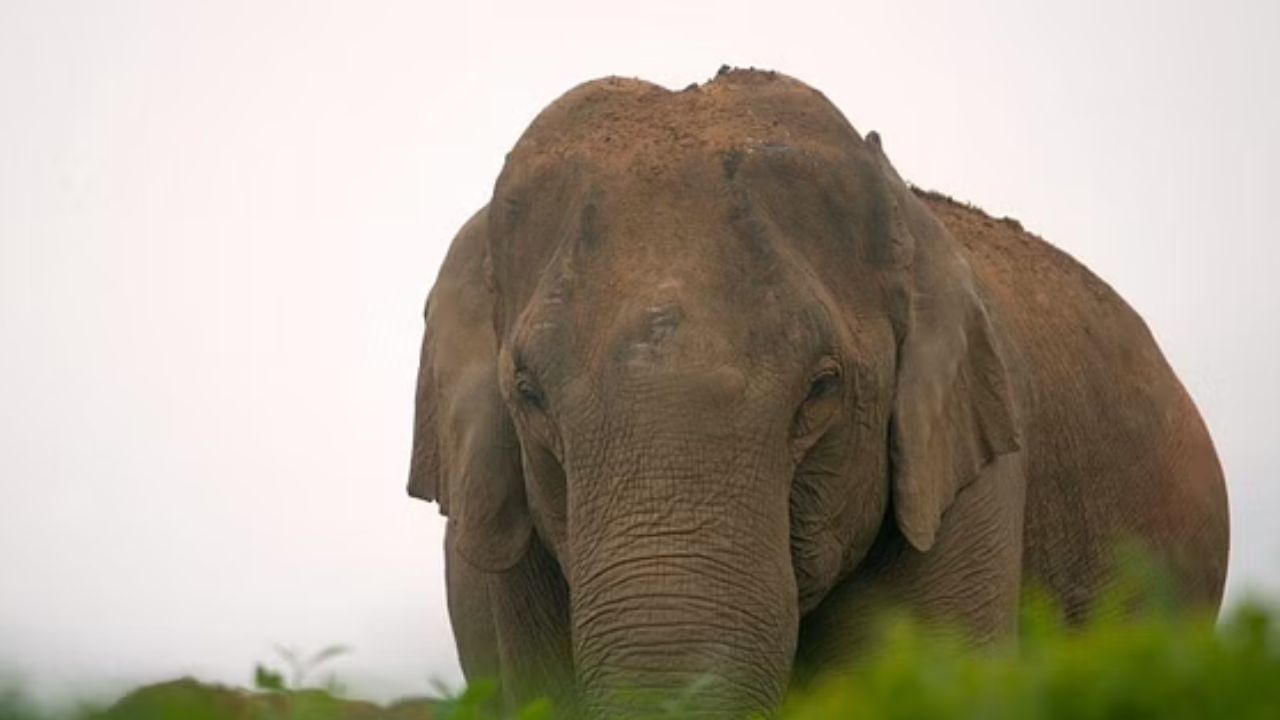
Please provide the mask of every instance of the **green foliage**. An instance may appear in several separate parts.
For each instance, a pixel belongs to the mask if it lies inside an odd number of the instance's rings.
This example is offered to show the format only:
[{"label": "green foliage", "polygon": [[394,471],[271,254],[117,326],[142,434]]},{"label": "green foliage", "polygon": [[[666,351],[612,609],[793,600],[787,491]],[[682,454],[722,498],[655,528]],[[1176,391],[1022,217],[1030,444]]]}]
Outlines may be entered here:
[{"label": "green foliage", "polygon": [[957,642],[934,638],[914,624],[898,623],[888,628],[876,656],[789,703],[783,716],[797,720],[842,717],[859,717],[907,720],[930,718],[1036,719],[1183,718],[1280,718],[1280,640],[1273,617],[1254,604],[1236,609],[1217,629],[1209,620],[1153,613],[1132,621],[1102,620],[1083,631],[1068,631],[1042,608],[1032,610],[1017,652],[966,653]]},{"label": "green foliage", "polygon": [[438,708],[439,718],[443,720],[485,720],[498,716],[499,701],[497,684],[491,680],[481,680],[472,683],[460,693],[455,693],[442,685],[435,686],[441,698]]},{"label": "green foliage", "polygon": [[280,673],[260,664],[255,666],[254,681],[254,687],[260,690],[269,691],[284,691],[286,688],[282,673]]},{"label": "green foliage", "polygon": [[[277,645],[275,649],[277,654],[286,665],[288,681],[285,672],[259,664],[255,666],[254,685],[257,689],[265,691],[300,691],[308,688],[308,682],[316,669],[335,658],[349,653],[350,649],[342,645],[330,645],[309,656],[305,656],[295,649]],[[329,674],[319,688],[335,696],[344,694],[344,689],[333,674]]]},{"label": "green foliage", "polygon": [[[1042,593],[1029,593],[1023,610],[1019,647],[975,652],[955,637],[901,619],[884,622],[877,650],[857,665],[789,698],[781,717],[799,720],[857,717],[890,720],[964,718],[1037,720],[1161,718],[1229,718],[1245,720],[1280,717],[1280,614],[1258,603],[1241,604],[1218,621],[1176,614],[1155,593],[1119,583],[1084,629],[1067,627],[1055,605]],[[258,666],[254,682],[261,692],[249,693],[183,680],[135,691],[104,713],[82,710],[55,715],[40,713],[15,692],[0,692],[0,720],[175,720],[181,719],[324,720],[343,718],[437,718],[441,720],[499,720],[498,688],[491,682],[476,682],[459,694],[440,692],[444,699],[391,709],[340,699],[332,689],[305,689],[310,674],[344,649],[330,648],[305,658],[294,651],[280,651],[285,669]],[[522,709],[513,720],[552,720],[558,713],[543,699]],[[672,697],[658,709],[661,717],[679,717],[688,696],[698,693],[696,686]],[[1145,609],[1135,617],[1130,611],[1136,606]]]}]

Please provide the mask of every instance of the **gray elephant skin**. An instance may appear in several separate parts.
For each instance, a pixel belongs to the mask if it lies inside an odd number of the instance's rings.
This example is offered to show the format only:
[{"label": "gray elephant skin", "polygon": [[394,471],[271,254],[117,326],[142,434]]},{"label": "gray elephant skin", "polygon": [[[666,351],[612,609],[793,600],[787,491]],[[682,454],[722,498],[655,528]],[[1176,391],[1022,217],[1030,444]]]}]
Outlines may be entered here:
[{"label": "gray elephant skin", "polygon": [[511,706],[547,694],[567,713],[606,718],[642,712],[649,693],[701,684],[688,709],[713,717],[774,710],[792,685],[856,656],[885,608],[961,629],[976,647],[1016,638],[1018,597],[1031,585],[1047,588],[1072,619],[1083,617],[1110,576],[1115,543],[1136,541],[1167,569],[1178,603],[1215,612],[1227,573],[1228,521],[1224,479],[1206,426],[1139,316],[1113,290],[1073,259],[1016,224],[907,185],[889,163],[874,132],[863,138],[821,93],[785,75],[726,69],[711,81],[676,92],[639,80],[608,78],[577,86],[541,112],[509,153],[490,200],[457,234],[427,301],[408,492],[437,503],[447,519],[445,550],[449,611],[466,677],[496,678]]}]

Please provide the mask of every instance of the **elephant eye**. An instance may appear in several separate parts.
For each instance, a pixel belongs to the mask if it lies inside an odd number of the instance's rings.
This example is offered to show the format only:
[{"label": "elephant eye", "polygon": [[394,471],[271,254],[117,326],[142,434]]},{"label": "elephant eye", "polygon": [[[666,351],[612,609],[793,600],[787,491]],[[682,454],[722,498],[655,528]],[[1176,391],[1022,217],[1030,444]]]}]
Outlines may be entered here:
[{"label": "elephant eye", "polygon": [[526,370],[521,369],[517,371],[515,381],[515,389],[517,394],[522,401],[538,410],[545,410],[545,399],[537,384]]},{"label": "elephant eye", "polygon": [[831,396],[835,394],[839,386],[840,380],[840,371],[838,367],[833,366],[824,368],[817,373],[810,382],[809,390],[806,396],[806,401],[812,401]]},{"label": "elephant eye", "polygon": [[818,370],[810,379],[807,393],[794,418],[791,434],[798,452],[806,451],[829,425],[839,404],[835,399],[839,396],[842,378],[841,368],[833,359],[822,364]]}]

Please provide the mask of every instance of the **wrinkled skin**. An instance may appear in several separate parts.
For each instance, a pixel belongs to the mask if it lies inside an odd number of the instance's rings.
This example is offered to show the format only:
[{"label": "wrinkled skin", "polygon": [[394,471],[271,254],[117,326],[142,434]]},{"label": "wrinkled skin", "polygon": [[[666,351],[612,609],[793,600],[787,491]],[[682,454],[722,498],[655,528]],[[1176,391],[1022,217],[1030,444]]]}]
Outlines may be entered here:
[{"label": "wrinkled skin", "polygon": [[790,685],[856,653],[876,612],[888,606],[965,629],[976,645],[1016,636],[1015,611],[1021,589],[1034,581],[1052,590],[1073,618],[1083,614],[1110,573],[1109,552],[1116,541],[1138,539],[1171,569],[1179,600],[1216,609],[1224,583],[1228,537],[1225,491],[1215,451],[1196,410],[1135,312],[1084,267],[1012,223],[909,188],[891,167],[874,134],[863,140],[821,93],[772,72],[734,71],[680,92],[614,78],[583,84],[543,111],[512,150],[489,203],[458,233],[428,301],[409,492],[439,503],[447,517],[448,602],[466,676],[496,676],[513,705],[545,692],[592,718],[641,712],[649,692],[701,684],[690,709],[722,717],[775,708]]}]

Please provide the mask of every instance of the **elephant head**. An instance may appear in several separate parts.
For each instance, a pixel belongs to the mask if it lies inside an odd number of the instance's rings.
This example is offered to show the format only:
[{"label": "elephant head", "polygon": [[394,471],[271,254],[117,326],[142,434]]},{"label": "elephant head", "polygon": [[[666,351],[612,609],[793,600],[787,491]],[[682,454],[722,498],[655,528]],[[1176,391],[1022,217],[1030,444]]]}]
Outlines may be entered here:
[{"label": "elephant head", "polygon": [[544,109],[509,154],[489,205],[468,224],[453,249],[464,272],[438,279],[437,295],[464,282],[466,300],[429,311],[419,389],[410,493],[443,505],[459,553],[481,570],[502,572],[540,541],[561,567],[570,594],[573,660],[583,703],[608,716],[628,690],[675,688],[697,678],[713,679],[695,701],[718,713],[772,708],[787,687],[800,620],[840,578],[853,571],[887,522],[918,552],[928,552],[950,501],[984,464],[1017,444],[1002,349],[964,255],[886,161],[874,134],[864,141],[821,93],[772,72],[735,71],[682,93],[615,77],[583,84]]}]

